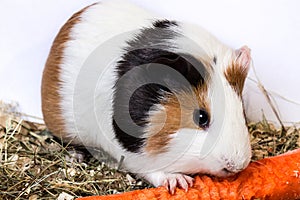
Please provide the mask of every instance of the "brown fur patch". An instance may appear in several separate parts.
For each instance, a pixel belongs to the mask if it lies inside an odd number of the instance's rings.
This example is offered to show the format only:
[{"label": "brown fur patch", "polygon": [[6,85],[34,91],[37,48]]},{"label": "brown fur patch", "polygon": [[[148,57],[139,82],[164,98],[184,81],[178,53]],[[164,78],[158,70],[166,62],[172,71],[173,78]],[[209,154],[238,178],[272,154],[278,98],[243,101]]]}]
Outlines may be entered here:
[{"label": "brown fur patch", "polygon": [[242,94],[242,93],[245,81],[246,78],[248,73],[251,60],[250,52],[249,48],[245,46],[240,49],[236,51],[236,58],[226,69],[224,73],[225,76],[227,80],[232,87],[237,93],[241,98]]},{"label": "brown fur patch", "polygon": [[66,133],[64,120],[62,114],[62,110],[60,105],[61,101],[61,97],[59,93],[59,89],[61,88],[61,82],[59,78],[61,69],[60,67],[64,55],[64,51],[66,44],[70,39],[70,33],[75,24],[80,23],[80,17],[83,12],[90,6],[88,6],[73,15],[60,30],[53,43],[47,60],[45,66],[43,73],[41,92],[42,98],[42,110],[45,123],[49,130],[55,135],[59,137],[65,138]]},{"label": "brown fur patch", "polygon": [[151,113],[149,119],[150,125],[148,129],[149,136],[146,143],[145,151],[152,155],[154,155],[165,152],[167,151],[168,145],[171,139],[171,134],[173,134],[181,128],[201,129],[193,122],[193,113],[195,109],[200,108],[204,108],[210,114],[209,104],[207,98],[207,85],[203,85],[197,88],[192,91],[186,92],[180,92],[175,95],[170,95],[165,102],[162,102],[163,109],[156,111],[156,110]]},{"label": "brown fur patch", "polygon": [[237,93],[240,97],[242,94],[242,93],[244,85],[245,80],[247,76],[247,70],[244,70],[244,69],[237,66],[235,65],[237,64],[232,63],[230,67],[227,68],[225,72],[225,76],[227,80],[232,87]]}]

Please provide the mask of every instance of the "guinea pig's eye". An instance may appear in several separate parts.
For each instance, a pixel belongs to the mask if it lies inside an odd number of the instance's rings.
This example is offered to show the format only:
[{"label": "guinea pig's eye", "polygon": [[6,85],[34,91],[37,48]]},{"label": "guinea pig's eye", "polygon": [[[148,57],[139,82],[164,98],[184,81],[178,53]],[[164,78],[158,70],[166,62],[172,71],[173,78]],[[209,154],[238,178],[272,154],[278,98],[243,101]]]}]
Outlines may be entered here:
[{"label": "guinea pig's eye", "polygon": [[193,115],[193,119],[196,125],[197,125],[201,128],[207,128],[209,125],[209,120],[210,122],[208,114],[204,109],[195,109]]}]

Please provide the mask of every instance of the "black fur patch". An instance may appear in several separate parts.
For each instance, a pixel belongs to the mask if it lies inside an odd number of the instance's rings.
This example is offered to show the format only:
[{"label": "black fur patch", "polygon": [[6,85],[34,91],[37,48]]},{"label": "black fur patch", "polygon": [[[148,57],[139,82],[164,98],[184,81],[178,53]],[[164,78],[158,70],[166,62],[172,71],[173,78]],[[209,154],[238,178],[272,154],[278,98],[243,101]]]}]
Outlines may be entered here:
[{"label": "black fur patch", "polygon": [[177,54],[170,51],[172,44],[166,40],[171,39],[177,34],[171,30],[152,27],[144,29],[140,34],[136,36],[134,40],[128,41],[128,47],[125,49],[127,53],[123,55],[122,59],[118,63],[117,70],[118,80],[114,88],[113,113],[113,125],[116,137],[126,150],[133,152],[139,152],[145,141],[145,128],[149,111],[155,105],[160,103],[165,95],[174,91],[186,90],[199,85],[203,83],[207,74],[204,66],[200,61],[196,60],[193,56],[181,54]]},{"label": "black fur patch", "polygon": [[214,65],[215,64],[217,63],[217,59],[215,55],[213,58]]},{"label": "black fur patch", "polygon": [[177,22],[173,21],[171,21],[164,19],[166,20],[158,20],[153,23],[153,26],[159,28],[167,28],[171,26],[178,26]]}]

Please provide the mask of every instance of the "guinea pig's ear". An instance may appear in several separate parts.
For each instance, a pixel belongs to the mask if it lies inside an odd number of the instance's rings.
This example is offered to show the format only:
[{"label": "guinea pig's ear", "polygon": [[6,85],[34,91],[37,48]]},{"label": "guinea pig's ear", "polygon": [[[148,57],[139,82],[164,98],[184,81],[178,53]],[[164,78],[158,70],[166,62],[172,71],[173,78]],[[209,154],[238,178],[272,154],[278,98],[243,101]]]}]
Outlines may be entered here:
[{"label": "guinea pig's ear", "polygon": [[251,50],[246,46],[244,46],[239,49],[236,50],[235,53],[233,61],[226,69],[224,73],[227,80],[232,87],[238,94],[241,97],[245,81],[246,78],[250,67],[251,59]]}]

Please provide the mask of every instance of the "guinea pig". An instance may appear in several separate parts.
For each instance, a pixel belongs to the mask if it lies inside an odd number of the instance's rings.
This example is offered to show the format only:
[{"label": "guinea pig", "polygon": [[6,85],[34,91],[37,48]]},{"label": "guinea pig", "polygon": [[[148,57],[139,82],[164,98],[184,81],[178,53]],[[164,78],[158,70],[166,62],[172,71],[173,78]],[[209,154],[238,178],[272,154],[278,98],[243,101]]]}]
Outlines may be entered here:
[{"label": "guinea pig", "polygon": [[101,148],[117,160],[123,159],[123,166],[128,170],[146,179],[155,186],[164,186],[173,194],[177,186],[186,190],[193,185],[192,175],[198,173],[207,174],[223,177],[229,176],[241,171],[249,164],[251,157],[251,146],[243,108],[242,95],[243,87],[251,62],[250,49],[245,46],[235,50],[223,44],[208,32],[198,26],[168,19],[155,15],[125,1],[110,0],[93,4],[74,14],[60,30],[54,41],[44,69],[42,83],[42,109],[45,123],[52,133],[66,141],[91,147]]}]

